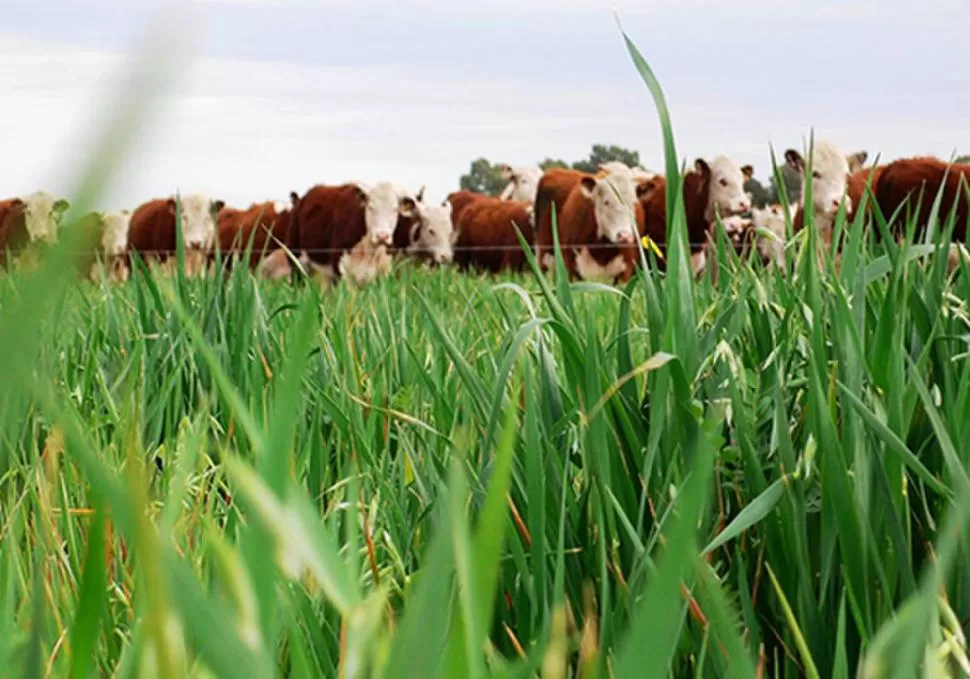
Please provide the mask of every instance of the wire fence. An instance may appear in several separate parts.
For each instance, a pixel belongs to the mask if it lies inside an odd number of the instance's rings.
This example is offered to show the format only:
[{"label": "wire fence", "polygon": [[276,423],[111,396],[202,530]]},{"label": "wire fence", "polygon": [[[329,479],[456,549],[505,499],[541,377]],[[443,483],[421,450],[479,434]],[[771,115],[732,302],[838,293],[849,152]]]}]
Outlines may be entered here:
[{"label": "wire fence", "polygon": [[[471,246],[453,245],[450,249],[453,253],[480,252],[523,252],[521,245],[477,245]],[[560,244],[560,249],[615,250],[633,249],[635,244],[624,245],[612,243],[597,242],[595,243],[576,243]],[[292,254],[336,254],[350,252],[356,246],[346,247],[316,248],[290,248]],[[406,246],[400,247],[384,245],[385,251],[412,254],[431,254],[439,250],[432,247]],[[119,255],[137,251],[140,255],[177,255],[178,249],[153,249],[131,248],[123,252],[110,254]],[[228,249],[222,248],[218,250],[222,255],[244,255],[248,253],[245,248],[232,247]],[[201,250],[186,247],[184,254],[201,253],[214,257],[217,252],[216,248]],[[73,252],[78,255],[105,256],[104,250],[81,249]],[[712,241],[688,241],[687,246],[691,248],[698,248],[710,245]],[[282,245],[265,248],[266,254],[285,249]],[[663,250],[667,250],[667,243],[653,240],[652,244]],[[258,255],[263,253],[263,248],[252,248],[251,254]],[[552,251],[554,246],[548,245],[540,249]],[[651,249],[651,243],[644,243],[644,249]],[[538,248],[534,246],[529,248],[533,252]]]}]

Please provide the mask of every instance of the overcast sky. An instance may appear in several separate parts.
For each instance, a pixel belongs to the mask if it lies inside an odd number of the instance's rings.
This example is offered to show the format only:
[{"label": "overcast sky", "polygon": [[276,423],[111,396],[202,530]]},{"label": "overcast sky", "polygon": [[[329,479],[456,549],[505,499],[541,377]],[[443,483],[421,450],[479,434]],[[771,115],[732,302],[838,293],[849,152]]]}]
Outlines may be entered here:
[{"label": "overcast sky", "polygon": [[[473,4],[459,0],[212,0],[181,3],[173,37],[166,38],[175,80],[158,97],[99,207],[133,207],[145,199],[199,189],[236,204],[283,197],[319,182],[391,180],[415,189],[426,183],[431,197],[441,200],[476,156],[514,164],[535,162],[547,156],[578,160],[597,142],[634,147],[648,168],[661,169],[662,147],[658,120],[651,99],[627,55],[612,12],[617,10],[626,29],[655,70],[669,99],[680,157],[727,155],[754,166],[764,182],[769,169],[768,148],[800,147],[811,129],[851,150],[864,149],[892,159],[901,155],[970,152],[970,69],[966,66],[969,0],[935,0],[920,7],[904,0],[494,0]],[[5,0],[0,31],[0,139],[0,198],[41,189],[68,194],[99,134],[125,100],[119,84],[149,28],[161,25],[151,0]]]}]

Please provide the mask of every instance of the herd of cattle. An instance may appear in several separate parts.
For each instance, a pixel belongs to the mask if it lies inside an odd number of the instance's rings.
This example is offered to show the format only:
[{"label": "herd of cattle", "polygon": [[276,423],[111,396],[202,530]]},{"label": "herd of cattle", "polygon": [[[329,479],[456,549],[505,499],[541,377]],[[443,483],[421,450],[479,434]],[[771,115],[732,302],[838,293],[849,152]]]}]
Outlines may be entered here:
[{"label": "herd of cattle", "polygon": [[[655,248],[663,267],[667,209],[665,177],[616,162],[603,164],[597,173],[533,167],[504,167],[509,186],[497,197],[466,191],[453,192],[440,204],[424,201],[423,190],[412,193],[390,182],[314,186],[301,196],[294,191],[286,202],[268,201],[239,210],[199,193],[149,201],[131,211],[92,213],[72,223],[87,224],[99,234],[98,246],[80,258],[84,274],[116,281],[128,279],[133,251],[149,263],[169,268],[175,260],[179,212],[186,272],[193,276],[211,269],[218,250],[227,262],[246,261],[254,271],[271,278],[287,277],[298,268],[331,282],[345,276],[362,286],[389,271],[396,255],[414,257],[439,265],[447,264],[493,272],[524,269],[528,264],[517,233],[525,239],[546,271],[552,263],[554,223],[566,268],[571,278],[615,282],[628,280],[640,260],[637,240]],[[754,208],[740,168],[729,158],[697,159],[681,185],[694,275],[704,269],[715,227],[719,222],[740,252],[755,247],[767,264],[783,262],[788,222],[796,233],[804,227],[806,209],[812,210],[814,225],[826,246],[831,246],[833,224],[841,208],[851,220],[863,202],[867,184],[882,215],[916,216],[918,229],[927,227],[935,195],[942,189],[941,221],[955,208],[954,243],[966,242],[970,165],[949,164],[932,157],[907,158],[865,168],[866,152],[847,154],[828,141],[817,141],[812,150],[810,177],[802,153],[788,149],[784,161],[803,179],[802,197],[785,212],[780,204]],[[57,243],[60,224],[69,203],[41,192],[0,202],[0,252],[5,252],[2,267],[39,245]],[[812,205],[803,204],[810,183]]]}]

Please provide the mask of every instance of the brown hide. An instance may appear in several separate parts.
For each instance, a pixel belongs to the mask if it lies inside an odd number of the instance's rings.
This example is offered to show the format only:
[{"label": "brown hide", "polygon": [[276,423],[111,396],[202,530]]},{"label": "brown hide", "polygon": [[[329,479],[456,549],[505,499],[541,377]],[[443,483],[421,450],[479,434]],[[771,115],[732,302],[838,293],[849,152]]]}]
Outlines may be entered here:
[{"label": "brown hide", "polygon": [[453,222],[458,233],[454,261],[462,269],[474,267],[495,273],[503,269],[523,270],[527,262],[513,224],[519,228],[530,247],[534,244],[534,233],[529,202],[508,200],[467,192],[456,192],[446,198],[452,205]]},{"label": "brown hide", "polygon": [[29,241],[24,214],[25,205],[21,199],[13,199],[0,201],[0,269],[5,269],[8,261],[7,252],[12,259],[25,248]]},{"label": "brown hide", "polygon": [[345,184],[337,186],[315,185],[303,196],[293,211],[287,241],[288,246],[295,256],[299,257],[305,252],[310,261],[320,266],[332,266],[335,272],[341,256],[360,242],[366,236],[365,205],[366,196],[356,184]]},{"label": "brown hide", "polygon": [[268,201],[263,203],[255,203],[245,210],[225,208],[218,214],[219,247],[228,264],[231,260],[231,256],[243,256],[252,238],[252,246],[249,261],[250,268],[255,269],[263,258],[280,248],[280,244],[285,242],[288,233],[291,214],[291,209],[277,213],[274,201]]},{"label": "brown hide", "polygon": [[917,202],[920,202],[916,233],[919,238],[928,224],[934,201],[942,187],[942,195],[938,216],[938,227],[943,228],[952,210],[956,210],[956,220],[952,236],[953,241],[965,242],[968,216],[968,206],[967,187],[970,183],[970,164],[955,164],[951,166],[936,158],[924,157],[898,160],[887,165],[881,175],[875,192],[878,205],[884,216],[889,220],[895,211],[905,204],[899,211],[898,223],[892,225],[894,233],[903,234],[907,223],[907,215],[915,213]]}]

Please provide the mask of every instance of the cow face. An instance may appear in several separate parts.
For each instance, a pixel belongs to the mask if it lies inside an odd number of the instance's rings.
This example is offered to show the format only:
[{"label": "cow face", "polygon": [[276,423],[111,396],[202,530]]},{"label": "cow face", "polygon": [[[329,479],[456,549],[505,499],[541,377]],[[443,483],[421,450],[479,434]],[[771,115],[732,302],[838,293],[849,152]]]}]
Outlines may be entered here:
[{"label": "cow face", "polygon": [[755,234],[758,249],[765,263],[773,263],[777,266],[783,266],[785,261],[786,221],[783,207],[779,204],[773,204],[762,209],[752,208],[752,224],[755,229],[762,231]]},{"label": "cow face", "polygon": [[505,179],[509,182],[500,197],[504,200],[509,200],[534,202],[536,196],[538,184],[542,176],[542,170],[537,166],[518,166],[514,167],[503,164],[500,168]]},{"label": "cow face", "polygon": [[413,197],[403,194],[391,182],[380,182],[372,186],[368,186],[360,184],[356,185],[365,213],[365,220],[367,235],[373,245],[391,246],[393,242],[393,236],[400,216],[410,217],[414,215],[416,208],[416,201]]},{"label": "cow face", "polygon": [[[849,163],[845,154],[832,143],[823,140],[815,143],[813,149],[811,182],[814,214],[829,220],[835,216],[844,197],[847,211],[851,210],[851,200],[846,194],[849,171]],[[785,154],[786,163],[804,177],[806,162],[798,151],[790,148]]]},{"label": "cow face", "polygon": [[716,214],[725,217],[739,214],[749,211],[751,207],[751,201],[744,189],[744,176],[740,168],[731,160],[723,156],[718,156],[711,163],[699,158],[695,161],[695,171],[703,177],[709,188],[708,197],[708,204],[705,209],[705,216],[708,222],[713,222]]},{"label": "cow face", "polygon": [[636,233],[634,210],[634,205],[637,199],[637,185],[631,172],[627,168],[626,172],[614,171],[605,176],[600,177],[584,176],[581,181],[580,187],[584,195],[593,202],[598,237],[617,244],[626,245],[635,243]]},{"label": "cow face", "polygon": [[[215,216],[226,204],[220,200],[211,200],[207,195],[200,193],[194,193],[181,197],[181,208],[183,244],[187,250],[201,252],[210,250],[213,246],[216,233],[216,221]],[[176,209],[176,199],[169,199],[169,206],[174,215]]]},{"label": "cow face", "polygon": [[421,203],[417,204],[418,220],[416,237],[412,239],[412,247],[428,254],[435,263],[440,264],[450,263],[453,258],[453,246],[457,239],[458,233],[454,228],[452,220],[452,207],[450,202],[446,201],[440,205],[429,205]]},{"label": "cow face", "polygon": [[57,243],[57,231],[62,216],[70,208],[70,203],[63,199],[56,199],[45,192],[38,191],[21,199],[23,206],[25,224],[29,239],[33,242],[43,242],[51,244]]},{"label": "cow face", "polygon": [[105,214],[101,216],[102,232],[101,244],[104,255],[111,257],[122,255],[127,249],[129,228],[131,213],[128,209]]}]

